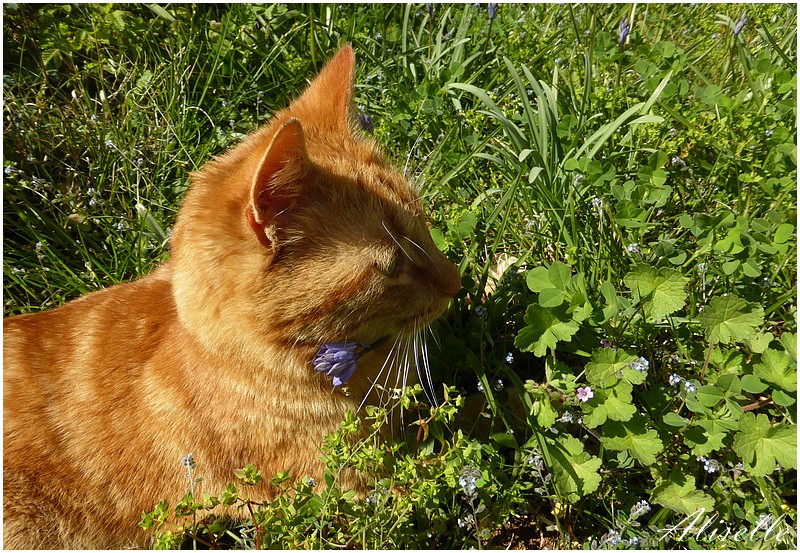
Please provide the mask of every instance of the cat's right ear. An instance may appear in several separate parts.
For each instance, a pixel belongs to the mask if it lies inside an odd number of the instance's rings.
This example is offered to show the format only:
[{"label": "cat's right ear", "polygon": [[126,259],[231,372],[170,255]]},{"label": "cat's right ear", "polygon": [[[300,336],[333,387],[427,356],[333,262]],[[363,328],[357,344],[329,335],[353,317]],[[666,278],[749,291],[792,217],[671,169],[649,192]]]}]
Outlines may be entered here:
[{"label": "cat's right ear", "polygon": [[286,213],[294,203],[299,194],[299,183],[307,167],[307,156],[305,146],[304,132],[301,123],[292,117],[279,128],[262,158],[254,175],[251,188],[250,203],[246,215],[249,226],[259,240],[265,247],[276,251],[278,246],[277,230],[281,219],[286,218]]}]

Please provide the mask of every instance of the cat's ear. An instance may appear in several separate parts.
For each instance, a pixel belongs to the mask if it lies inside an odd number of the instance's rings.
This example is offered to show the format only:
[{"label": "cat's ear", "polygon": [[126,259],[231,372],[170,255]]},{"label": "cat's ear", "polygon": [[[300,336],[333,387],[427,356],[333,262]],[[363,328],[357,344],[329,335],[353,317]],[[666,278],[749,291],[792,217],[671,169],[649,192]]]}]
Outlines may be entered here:
[{"label": "cat's ear", "polygon": [[315,126],[329,126],[341,131],[347,131],[350,127],[350,112],[353,101],[353,82],[355,66],[355,58],[351,45],[345,44],[326,65],[301,96],[295,103],[299,107],[314,114],[308,119],[314,122]]},{"label": "cat's ear", "polygon": [[277,228],[278,220],[292,205],[300,193],[299,182],[307,165],[307,158],[303,128],[297,119],[291,117],[279,128],[263,156],[253,177],[250,198],[250,204],[246,215],[250,227],[263,245],[274,250],[277,246]]}]

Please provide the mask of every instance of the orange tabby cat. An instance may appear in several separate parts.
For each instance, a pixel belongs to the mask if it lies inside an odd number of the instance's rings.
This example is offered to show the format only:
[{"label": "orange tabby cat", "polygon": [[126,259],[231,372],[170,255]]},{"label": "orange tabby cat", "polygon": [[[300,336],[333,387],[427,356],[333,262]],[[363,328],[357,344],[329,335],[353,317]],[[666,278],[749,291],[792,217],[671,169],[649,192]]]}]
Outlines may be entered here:
[{"label": "orange tabby cat", "polygon": [[[146,545],[147,537],[137,526],[142,512],[164,498],[181,498],[186,488],[180,457],[193,452],[205,490],[222,490],[235,469],[253,463],[267,475],[287,468],[296,478],[307,474],[321,481],[320,443],[323,436],[335,430],[347,411],[357,411],[363,400],[377,401],[374,384],[402,382],[399,356],[441,311],[460,285],[459,273],[436,248],[429,235],[419,198],[411,186],[384,161],[375,143],[358,136],[351,117],[354,52],[346,45],[295,102],[237,147],[195,174],[174,228],[171,260],[143,279],[87,295],[52,311],[4,319],[4,546],[12,548],[101,548]],[[322,345],[346,340],[371,344],[383,339],[379,346],[363,355],[345,390],[312,363]],[[264,500],[273,492],[266,484],[258,492]]]}]

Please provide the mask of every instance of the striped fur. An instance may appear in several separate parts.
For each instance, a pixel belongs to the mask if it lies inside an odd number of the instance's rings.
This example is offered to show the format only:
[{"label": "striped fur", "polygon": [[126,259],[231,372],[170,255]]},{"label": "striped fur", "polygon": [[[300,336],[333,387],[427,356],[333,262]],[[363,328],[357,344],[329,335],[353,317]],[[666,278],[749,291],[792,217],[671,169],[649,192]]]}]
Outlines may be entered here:
[{"label": "striped fur", "polygon": [[[432,244],[416,191],[384,161],[376,145],[354,131],[350,114],[354,57],[346,45],[295,102],[232,151],[208,163],[192,180],[173,233],[171,260],[145,278],[87,295],[51,311],[4,319],[4,545],[8,548],[112,548],[146,545],[148,537],[137,527],[142,512],[164,498],[179,499],[187,488],[179,458],[192,451],[203,479],[200,491],[220,491],[236,469],[252,463],[268,475],[284,469],[322,481],[319,448],[323,436],[335,430],[347,411],[381,399],[375,383],[393,386],[415,378],[407,372],[413,357],[423,356],[418,336],[459,288],[459,273]],[[310,364],[320,345],[343,340],[373,342],[385,336],[389,339],[362,359],[346,395]],[[266,484],[254,492],[267,500],[274,491]]]}]

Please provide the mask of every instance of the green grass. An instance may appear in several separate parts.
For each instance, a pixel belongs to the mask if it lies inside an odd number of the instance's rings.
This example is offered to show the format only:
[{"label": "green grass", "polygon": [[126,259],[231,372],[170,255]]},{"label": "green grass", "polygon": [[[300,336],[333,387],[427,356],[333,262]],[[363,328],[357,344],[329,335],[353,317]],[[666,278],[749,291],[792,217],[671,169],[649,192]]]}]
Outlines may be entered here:
[{"label": "green grass", "polygon": [[[4,315],[48,310],[88,291],[141,276],[168,257],[168,236],[190,173],[267,121],[271,113],[286,105],[343,42],[353,43],[357,56],[356,104],[375,122],[375,137],[421,188],[439,247],[461,268],[465,285],[429,348],[435,380],[451,387],[451,401],[432,412],[408,398],[407,409],[421,420],[404,443],[365,442],[354,447],[333,436],[327,445],[331,479],[342,462],[364,470],[377,484],[368,501],[356,500],[333,485],[320,494],[306,482],[275,481],[297,492],[259,510],[245,528],[209,527],[199,531],[204,542],[285,547],[449,548],[518,546],[641,548],[796,548],[796,268],[797,17],[795,5],[501,5],[492,20],[485,5],[395,5],[144,6],[96,5],[44,6],[6,4],[4,8]],[[246,509],[248,474],[217,498]],[[205,503],[189,496],[180,508],[198,518]],[[618,35],[622,18],[633,23],[624,45]],[[161,545],[180,543],[180,533],[166,533]],[[588,387],[595,397],[582,403],[576,389]],[[454,395],[471,395],[468,415]],[[700,508],[695,530],[681,535]],[[483,421],[489,429],[470,429],[469,420]],[[749,20],[734,33],[744,11]]]}]

